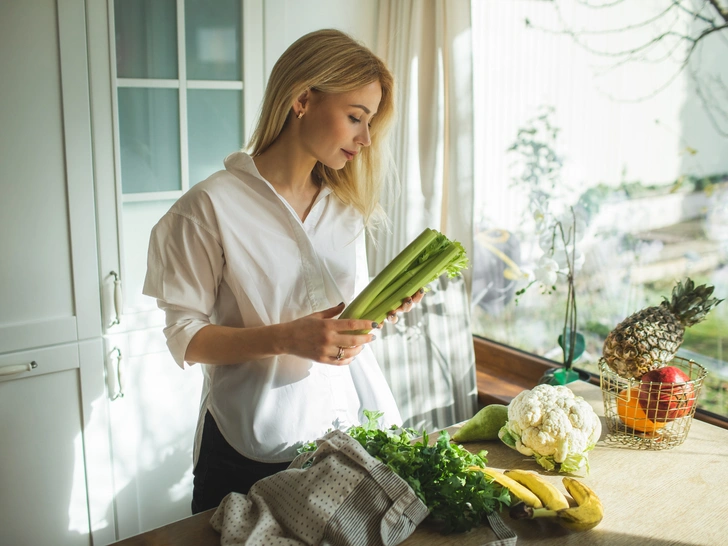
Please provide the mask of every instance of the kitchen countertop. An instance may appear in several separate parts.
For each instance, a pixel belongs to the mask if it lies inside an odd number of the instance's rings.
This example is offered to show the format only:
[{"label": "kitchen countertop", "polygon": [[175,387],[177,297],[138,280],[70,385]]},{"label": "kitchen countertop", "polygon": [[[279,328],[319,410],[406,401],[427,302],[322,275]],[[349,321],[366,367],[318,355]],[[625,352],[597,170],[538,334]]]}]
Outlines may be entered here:
[{"label": "kitchen countertop", "polygon": [[[643,450],[619,446],[607,441],[607,431],[600,388],[578,381],[569,385],[572,390],[590,402],[602,420],[602,437],[596,447],[589,455],[591,472],[582,479],[600,496],[605,509],[605,518],[595,529],[581,533],[569,532],[551,520],[512,520],[503,512],[503,519],[518,535],[518,544],[559,545],[716,545],[728,542],[728,523],[725,518],[728,511],[728,431],[694,419],[684,444],[667,450]],[[178,546],[203,546],[219,544],[220,537],[208,523],[215,510],[210,510],[119,542],[116,546],[153,546],[171,544]],[[443,536],[425,521],[402,545],[407,546],[479,546],[496,538],[486,523],[466,533]],[[544,472],[531,458],[525,457],[498,441],[463,444],[472,451],[488,450],[488,465],[497,469],[520,468],[538,471],[564,491],[560,476]],[[459,425],[448,428],[452,434]]]}]

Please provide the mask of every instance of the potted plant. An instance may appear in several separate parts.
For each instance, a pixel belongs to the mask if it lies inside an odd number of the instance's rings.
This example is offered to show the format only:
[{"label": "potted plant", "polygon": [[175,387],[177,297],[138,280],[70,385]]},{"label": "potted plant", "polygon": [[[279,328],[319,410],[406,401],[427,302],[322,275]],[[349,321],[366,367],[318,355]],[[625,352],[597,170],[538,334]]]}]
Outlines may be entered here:
[{"label": "potted plant", "polygon": [[575,276],[584,263],[584,254],[577,249],[577,244],[585,235],[587,215],[582,207],[568,206],[558,210],[568,195],[573,195],[560,176],[564,160],[555,150],[559,129],[550,121],[555,109],[551,107],[543,107],[540,113],[518,132],[516,140],[508,151],[518,154],[520,170],[514,181],[516,185],[526,190],[529,200],[529,208],[535,223],[535,234],[543,254],[538,261],[534,270],[528,277],[529,283],[515,294],[520,297],[532,284],[541,284],[542,292],[550,294],[555,291],[559,278],[566,280],[567,294],[563,326],[557,338],[563,353],[563,367],[550,371],[543,377],[541,383],[564,384],[588,376],[573,369],[573,364],[585,351],[585,338],[578,330]]}]

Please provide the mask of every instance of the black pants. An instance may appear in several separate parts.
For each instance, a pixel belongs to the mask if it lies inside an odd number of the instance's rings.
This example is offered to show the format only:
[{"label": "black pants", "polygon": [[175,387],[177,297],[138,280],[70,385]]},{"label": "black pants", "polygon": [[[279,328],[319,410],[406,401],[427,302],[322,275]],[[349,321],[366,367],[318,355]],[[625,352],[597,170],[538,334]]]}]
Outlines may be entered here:
[{"label": "black pants", "polygon": [[191,505],[193,514],[217,507],[221,501],[228,493],[233,492],[247,494],[250,488],[256,481],[286,469],[290,463],[263,463],[246,458],[229,445],[222,435],[209,410],[205,417],[199,457],[194,469],[193,496]]}]

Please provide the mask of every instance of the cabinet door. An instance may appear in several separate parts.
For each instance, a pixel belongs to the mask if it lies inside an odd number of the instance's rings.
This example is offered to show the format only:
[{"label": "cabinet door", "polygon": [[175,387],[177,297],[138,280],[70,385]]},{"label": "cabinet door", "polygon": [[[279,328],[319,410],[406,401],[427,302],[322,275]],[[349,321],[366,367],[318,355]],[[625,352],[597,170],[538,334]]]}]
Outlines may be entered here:
[{"label": "cabinet door", "polygon": [[220,0],[213,3],[200,0],[119,1],[87,2],[94,151],[104,334],[108,371],[108,386],[111,444],[113,453],[115,510],[119,539],[189,516],[192,488],[192,448],[199,409],[202,378],[198,367],[182,371],[170,357],[162,331],[165,321],[154,300],[142,294],[150,232],[155,223],[188,188],[221,168],[224,157],[243,146],[253,115],[259,106],[263,83],[262,60],[242,63],[245,51],[252,60],[262,49],[262,0]]},{"label": "cabinet door", "polygon": [[[51,545],[91,545],[89,523],[86,472],[80,399],[79,370],[80,365],[77,345],[69,344],[52,348],[8,354],[0,357],[0,462],[0,543],[19,546]],[[32,371],[9,373],[32,361],[38,366]]]},{"label": "cabinet door", "polygon": [[[111,503],[111,478],[101,333],[96,243],[84,0],[9,0],[0,2],[0,232],[0,392],[0,482],[0,544],[81,544],[110,542],[114,537],[114,518]],[[16,368],[35,360],[39,366],[29,371]]]},{"label": "cabinet door", "polygon": [[100,336],[99,306],[91,150],[83,2],[76,0],[57,6],[55,0],[11,0],[0,2],[0,137],[0,244],[0,353]]},{"label": "cabinet door", "polygon": [[212,4],[201,0],[161,0],[153,2],[128,2],[88,3],[89,61],[91,77],[94,147],[100,260],[102,271],[102,304],[105,333],[113,334],[163,326],[163,317],[154,300],[142,295],[150,231],[154,225],[186,190],[223,167],[224,157],[244,146],[262,97],[263,77],[262,49],[262,1],[220,0]]},{"label": "cabinet door", "polygon": [[[110,336],[108,342],[113,345],[112,373],[109,386],[115,398],[110,405],[111,441],[114,464],[114,478],[118,536],[122,539],[191,515],[193,440],[198,416],[201,381],[201,371],[197,366],[183,371],[178,367],[167,350],[163,333],[157,329],[141,331]],[[121,384],[117,381],[120,369]]]}]

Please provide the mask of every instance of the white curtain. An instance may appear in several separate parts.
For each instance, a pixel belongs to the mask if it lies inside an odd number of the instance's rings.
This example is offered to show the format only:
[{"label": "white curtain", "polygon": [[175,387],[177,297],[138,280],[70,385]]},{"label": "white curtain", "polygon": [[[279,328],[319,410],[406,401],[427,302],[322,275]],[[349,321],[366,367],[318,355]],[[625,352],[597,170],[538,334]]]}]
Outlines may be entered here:
[{"label": "white curtain", "polygon": [[[387,63],[394,75],[397,88],[397,117],[392,136],[392,151],[398,174],[400,190],[398,195],[384,194],[383,204],[391,222],[391,231],[375,231],[376,242],[370,240],[368,251],[370,272],[373,276],[426,227],[435,228],[463,244],[472,261],[474,207],[473,200],[473,90],[470,0],[380,0],[379,29],[377,52]],[[415,309],[403,315],[397,324],[386,323],[379,339],[373,346],[407,426],[434,430],[471,417],[477,409],[477,388],[470,322],[470,270],[465,270],[462,279],[440,279],[431,285],[432,290]]]},{"label": "white curtain", "polygon": [[[383,195],[383,205],[391,222],[391,231],[377,230],[368,248],[370,274],[375,275],[400,251],[426,227],[440,230],[450,238],[460,241],[471,257],[473,232],[473,96],[471,18],[470,0],[380,0],[377,52],[387,63],[395,76],[397,117],[392,136],[392,151],[399,178],[397,193]],[[464,276],[469,293],[470,270],[465,270]]]}]

